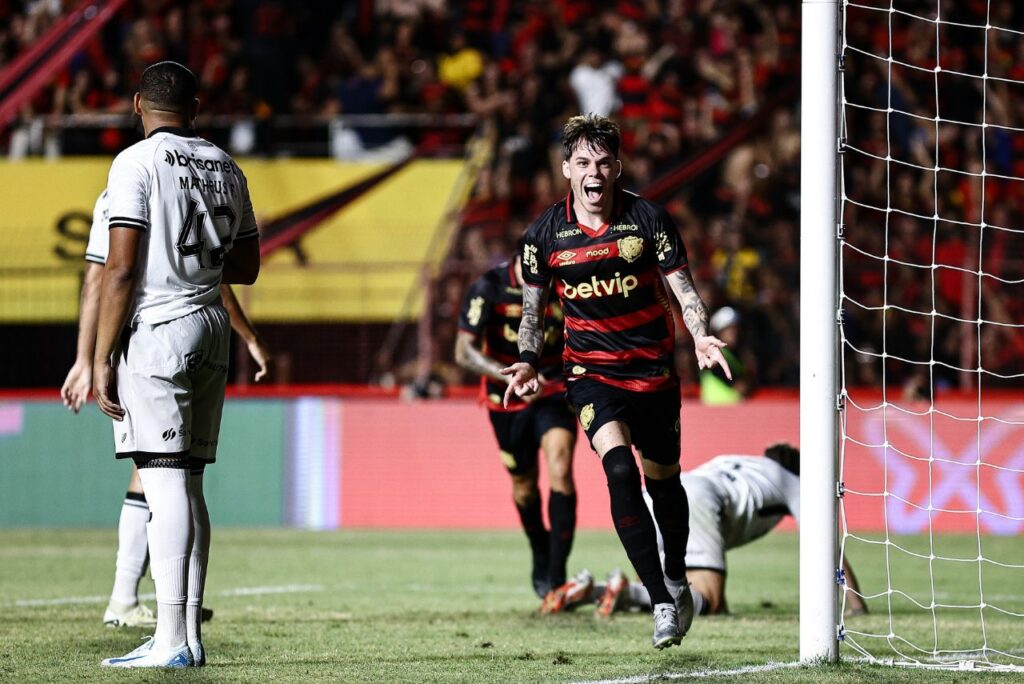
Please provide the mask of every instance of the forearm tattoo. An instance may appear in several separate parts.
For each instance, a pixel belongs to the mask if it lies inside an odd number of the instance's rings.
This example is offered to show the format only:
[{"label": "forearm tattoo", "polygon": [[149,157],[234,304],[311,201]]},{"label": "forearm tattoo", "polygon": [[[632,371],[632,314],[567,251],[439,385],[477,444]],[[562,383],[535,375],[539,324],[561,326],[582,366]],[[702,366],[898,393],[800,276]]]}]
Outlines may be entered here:
[{"label": "forearm tattoo", "polygon": [[456,359],[459,366],[469,371],[500,381],[505,379],[500,372],[503,366],[476,347],[468,336],[464,337],[460,336],[457,340]]},{"label": "forearm tattoo", "polygon": [[523,286],[523,304],[522,319],[519,327],[518,338],[518,348],[520,352],[529,351],[540,356],[544,342],[544,312],[546,308],[548,293],[548,287],[542,287]]},{"label": "forearm tattoo", "polygon": [[683,268],[667,276],[668,282],[680,304],[684,323],[692,336],[696,339],[707,335],[708,311],[706,306],[697,291],[688,268]]}]

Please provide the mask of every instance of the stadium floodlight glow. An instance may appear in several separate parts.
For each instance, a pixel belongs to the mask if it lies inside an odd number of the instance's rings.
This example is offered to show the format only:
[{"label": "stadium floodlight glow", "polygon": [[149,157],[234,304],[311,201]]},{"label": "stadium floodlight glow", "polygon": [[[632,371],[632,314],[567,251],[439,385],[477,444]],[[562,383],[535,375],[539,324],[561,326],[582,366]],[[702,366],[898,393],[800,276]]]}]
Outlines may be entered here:
[{"label": "stadium floodlight glow", "polygon": [[837,52],[838,1],[834,0],[802,0],[801,190],[800,395],[800,447],[802,452],[800,486],[800,660],[836,662],[838,655],[836,580],[837,559],[836,468],[836,300],[835,296],[837,239],[836,160],[838,139],[836,118],[838,57]]}]

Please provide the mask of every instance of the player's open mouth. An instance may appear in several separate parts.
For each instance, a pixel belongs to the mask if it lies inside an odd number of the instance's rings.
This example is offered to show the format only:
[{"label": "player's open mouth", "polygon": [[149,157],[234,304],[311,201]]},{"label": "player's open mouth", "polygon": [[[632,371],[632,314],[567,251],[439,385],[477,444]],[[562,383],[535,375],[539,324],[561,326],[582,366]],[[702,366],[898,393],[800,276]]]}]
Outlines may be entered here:
[{"label": "player's open mouth", "polygon": [[603,184],[599,183],[588,183],[583,186],[584,193],[589,201],[596,204],[601,198],[603,194],[604,188]]}]

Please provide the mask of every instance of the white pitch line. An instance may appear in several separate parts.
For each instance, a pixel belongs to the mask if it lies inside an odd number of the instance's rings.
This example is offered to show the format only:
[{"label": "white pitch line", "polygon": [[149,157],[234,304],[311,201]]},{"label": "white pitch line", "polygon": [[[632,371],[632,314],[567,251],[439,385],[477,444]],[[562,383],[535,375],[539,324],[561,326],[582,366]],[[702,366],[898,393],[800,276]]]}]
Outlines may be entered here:
[{"label": "white pitch line", "polygon": [[717,677],[740,676],[783,669],[792,669],[801,667],[804,663],[798,662],[770,662],[765,664],[748,666],[730,669],[703,669],[686,672],[651,674],[617,679],[597,680],[575,683],[579,684],[642,684],[649,682],[672,679],[697,679]]},{"label": "white pitch line", "polygon": [[[207,595],[221,597],[251,596],[292,593],[320,592],[326,589],[321,585],[291,584],[272,586],[244,587],[215,592]],[[82,604],[97,604],[109,602],[109,596],[82,596],[80,597],[67,597],[51,599],[27,599],[17,600],[6,605],[17,607],[37,607]],[[141,594],[140,599],[149,600],[155,599],[155,593]]]}]

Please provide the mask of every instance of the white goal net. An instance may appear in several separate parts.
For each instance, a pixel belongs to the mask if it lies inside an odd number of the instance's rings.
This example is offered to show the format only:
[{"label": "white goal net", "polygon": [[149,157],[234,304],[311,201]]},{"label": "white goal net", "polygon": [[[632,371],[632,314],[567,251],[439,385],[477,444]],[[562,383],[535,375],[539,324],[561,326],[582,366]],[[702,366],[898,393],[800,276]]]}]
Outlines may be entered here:
[{"label": "white goal net", "polygon": [[[841,398],[839,458],[841,554],[851,562],[870,611],[840,618],[838,633],[844,653],[893,664],[961,668],[1024,669],[1024,238],[1024,4],[1002,0],[859,0],[841,4],[839,285]],[[837,576],[845,609],[854,591],[850,578]]]}]

